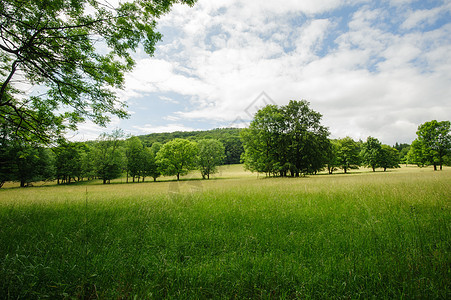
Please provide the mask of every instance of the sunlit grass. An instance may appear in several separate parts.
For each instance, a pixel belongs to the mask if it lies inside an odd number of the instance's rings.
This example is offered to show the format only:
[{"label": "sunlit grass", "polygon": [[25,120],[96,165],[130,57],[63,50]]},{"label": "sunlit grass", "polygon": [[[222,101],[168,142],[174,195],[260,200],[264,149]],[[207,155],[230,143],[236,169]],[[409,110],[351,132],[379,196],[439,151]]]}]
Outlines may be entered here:
[{"label": "sunlit grass", "polygon": [[138,184],[84,184],[0,190],[0,294],[8,298],[76,297],[105,298],[251,298],[403,298],[450,298],[451,169],[447,168],[441,172],[410,167],[385,173],[360,170],[350,174],[319,175],[302,178],[267,178],[243,171],[242,166],[229,166],[222,169],[214,180],[198,180],[195,174],[185,176],[179,183],[169,178]]}]

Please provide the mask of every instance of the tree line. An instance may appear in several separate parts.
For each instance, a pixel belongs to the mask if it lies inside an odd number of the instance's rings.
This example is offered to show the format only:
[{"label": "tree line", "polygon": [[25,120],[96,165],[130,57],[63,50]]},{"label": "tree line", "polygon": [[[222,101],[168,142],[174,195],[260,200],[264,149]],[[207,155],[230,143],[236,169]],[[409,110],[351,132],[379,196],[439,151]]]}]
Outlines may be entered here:
[{"label": "tree line", "polygon": [[[125,174],[127,182],[139,182],[151,177],[155,182],[161,175],[180,177],[195,169],[199,170],[204,179],[215,173],[219,165],[229,162],[232,156],[239,156],[247,169],[273,176],[298,176],[317,173],[325,169],[330,174],[340,169],[345,173],[361,166],[384,169],[397,168],[402,163],[416,164],[420,166],[433,165],[435,170],[450,163],[451,144],[450,121],[438,122],[434,120],[420,125],[417,132],[417,139],[411,144],[397,144],[393,147],[382,144],[376,137],[369,137],[364,141],[356,141],[349,137],[338,139],[330,139],[328,129],[321,124],[321,114],[311,109],[307,101],[291,101],[285,106],[268,105],[258,111],[247,129],[219,129],[201,132],[162,134],[126,138],[122,130],[116,130],[110,134],[103,133],[97,140],[88,142],[68,142],[62,139],[56,147],[44,147],[14,137],[14,132],[5,125],[0,131],[0,186],[7,181],[17,181],[23,187],[37,181],[54,180],[59,184],[85,180],[101,179],[104,184]],[[236,151],[232,153],[221,140],[229,141]]]},{"label": "tree line", "polygon": [[215,139],[220,141],[225,146],[225,153],[224,164],[239,164],[240,162],[241,156],[244,151],[243,145],[240,136],[241,128],[217,128],[212,130],[200,131],[181,131],[161,133],[154,133],[146,135],[137,136],[146,147],[151,147],[153,143],[158,142],[163,144],[177,138],[187,139],[193,141],[204,139]]},{"label": "tree line", "polygon": [[209,179],[211,174],[217,173],[217,167],[224,163],[225,153],[225,147],[219,140],[211,139],[203,139],[196,141],[177,138],[165,143],[154,142],[151,147],[146,147],[137,136],[125,139],[122,130],[116,130],[109,134],[102,134],[96,141],[86,142],[68,142],[64,141],[56,147],[49,148],[31,144],[22,141],[3,138],[0,141],[0,187],[7,181],[20,182],[21,187],[27,186],[34,182],[55,180],[60,184],[86,180],[101,179],[105,184],[121,176],[125,173],[127,182],[139,182],[151,177],[155,181],[162,175],[179,177],[186,174],[191,170],[198,169],[204,179]]},{"label": "tree line", "polygon": [[376,168],[381,168],[385,171],[390,168],[398,168],[400,163],[409,163],[421,166],[428,165],[433,165],[435,170],[445,164],[450,164],[451,140],[449,121],[438,122],[434,120],[420,125],[417,132],[418,137],[411,146],[404,144],[392,146],[382,144],[377,138],[369,136],[365,141],[355,141],[349,137],[332,140],[328,138],[330,134],[327,128],[321,125],[321,114],[311,109],[307,101],[292,101],[284,106],[268,105],[257,112],[249,127],[240,132],[245,150],[242,159],[247,169],[275,176],[297,176],[316,173],[325,169],[331,174],[340,168],[346,173],[351,169],[355,169],[361,166],[370,167],[374,172]]}]

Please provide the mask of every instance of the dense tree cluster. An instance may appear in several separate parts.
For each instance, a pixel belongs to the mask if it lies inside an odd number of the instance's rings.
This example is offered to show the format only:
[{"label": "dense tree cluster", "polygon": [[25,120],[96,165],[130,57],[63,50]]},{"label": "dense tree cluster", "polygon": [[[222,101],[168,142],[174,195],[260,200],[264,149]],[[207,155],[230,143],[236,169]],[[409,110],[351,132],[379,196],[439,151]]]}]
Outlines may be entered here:
[{"label": "dense tree cluster", "polygon": [[152,177],[155,182],[160,175],[175,176],[179,180],[181,175],[186,175],[188,171],[198,169],[203,177],[209,179],[211,174],[217,173],[217,166],[223,164],[225,155],[225,147],[220,141],[213,139],[203,139],[196,142],[178,138],[163,144],[155,141],[151,147],[146,147],[137,136],[125,139],[124,133],[119,129],[110,134],[102,134],[96,141],[84,143],[62,141],[58,147],[46,148],[31,144],[9,139],[4,136],[0,140],[0,187],[7,181],[18,181],[22,187],[37,181],[56,180],[58,184],[95,179],[101,179],[104,184],[125,174],[128,181],[144,181],[146,177]]},{"label": "dense tree cluster", "polygon": [[434,169],[445,164],[450,164],[449,155],[451,151],[450,121],[439,122],[435,121],[427,122],[418,127],[418,137],[410,146],[406,144],[397,144],[393,147],[382,144],[376,137],[368,137],[366,141],[355,141],[350,137],[334,140],[328,139],[329,131],[320,124],[321,115],[309,108],[309,102],[303,101],[291,101],[285,106],[268,105],[257,112],[248,129],[243,130],[241,134],[245,151],[242,157],[245,164],[249,170],[277,176],[298,176],[302,174],[312,174],[327,168],[328,172],[331,174],[340,168],[346,173],[350,170],[365,166],[375,171],[379,167],[385,171],[390,168],[398,168],[400,163],[414,163],[420,165],[434,165]]},{"label": "dense tree cluster", "polygon": [[439,122],[435,120],[422,124],[418,128],[417,135],[418,137],[413,142],[408,153],[408,160],[410,163],[414,163],[420,166],[429,165],[433,165],[436,171],[438,165],[441,171],[443,164],[450,164],[451,144],[451,133],[450,129],[451,121],[445,121]]},{"label": "dense tree cluster", "polygon": [[159,134],[143,137],[126,137],[120,129],[110,134],[103,134],[95,141],[78,143],[61,140],[58,146],[47,148],[35,143],[26,142],[14,135],[10,127],[4,125],[0,129],[0,187],[7,181],[17,181],[23,187],[37,181],[54,180],[59,184],[85,180],[101,179],[104,184],[125,174],[128,182],[143,181],[150,176],[155,182],[160,175],[176,176],[177,180],[191,170],[198,169],[204,179],[209,179],[211,174],[217,173],[217,167],[227,161],[228,148],[221,141],[226,135],[226,140],[235,140],[238,132],[241,136],[240,145],[246,150],[241,152],[241,159],[249,170],[268,174],[274,176],[297,176],[316,173],[325,169],[331,174],[339,169],[346,173],[350,170],[365,166],[375,170],[380,167],[385,171],[390,168],[398,168],[400,163],[413,163],[420,166],[433,165],[434,169],[450,163],[451,144],[450,121],[438,122],[434,120],[420,125],[417,132],[418,138],[411,144],[397,144],[393,147],[382,144],[376,137],[369,137],[364,141],[355,141],[349,137],[330,140],[328,129],[320,124],[321,115],[310,108],[308,101],[291,101],[285,106],[268,105],[258,111],[248,129],[218,129],[211,131],[179,134],[186,138],[176,138],[179,133],[167,134]]},{"label": "dense tree cluster", "polygon": [[243,145],[240,136],[242,129],[236,128],[218,128],[216,129],[201,131],[179,131],[167,133],[154,133],[137,137],[142,141],[142,143],[149,147],[156,142],[162,143],[163,144],[175,139],[180,138],[198,142],[199,140],[208,139],[214,139],[219,141],[225,146],[225,153],[224,164],[239,164],[241,156],[244,152]]}]

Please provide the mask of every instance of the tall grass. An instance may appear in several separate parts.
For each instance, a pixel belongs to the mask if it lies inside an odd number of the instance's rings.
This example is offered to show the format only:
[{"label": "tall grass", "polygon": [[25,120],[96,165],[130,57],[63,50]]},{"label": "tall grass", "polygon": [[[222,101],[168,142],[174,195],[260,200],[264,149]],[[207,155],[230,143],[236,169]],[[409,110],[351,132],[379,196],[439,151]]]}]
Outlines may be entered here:
[{"label": "tall grass", "polygon": [[451,169],[438,172],[410,168],[388,173],[369,173],[298,178],[257,178],[253,176],[234,176],[229,169],[228,179],[149,183],[140,184],[49,186],[25,189],[0,190],[0,294],[4,298],[134,298],[317,298],[450,298]]}]

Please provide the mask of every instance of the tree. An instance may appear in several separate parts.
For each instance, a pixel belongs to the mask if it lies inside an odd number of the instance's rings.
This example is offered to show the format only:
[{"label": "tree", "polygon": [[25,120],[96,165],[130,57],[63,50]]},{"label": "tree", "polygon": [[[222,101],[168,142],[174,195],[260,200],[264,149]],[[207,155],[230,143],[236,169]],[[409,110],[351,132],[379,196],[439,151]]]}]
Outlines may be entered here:
[{"label": "tree", "polygon": [[52,153],[49,149],[41,147],[32,146],[28,144],[22,143],[21,144],[17,143],[13,147],[14,154],[15,172],[12,176],[12,180],[19,182],[21,187],[24,187],[33,182],[49,180],[54,180],[54,169],[53,165],[54,161]]},{"label": "tree", "polygon": [[292,176],[315,173],[323,168],[326,163],[328,150],[330,146],[328,129],[320,124],[321,114],[309,108],[309,104],[306,100],[298,101],[291,100],[287,106],[268,105],[258,111],[248,129],[242,131],[241,135],[245,151],[243,157],[245,165],[250,170],[274,175],[287,176],[288,172]]},{"label": "tree", "polygon": [[416,139],[412,142],[411,146],[407,155],[407,159],[408,163],[416,164],[417,166],[422,167],[426,165],[427,164],[426,157],[423,152],[423,146],[421,142]]},{"label": "tree", "polygon": [[359,145],[353,139],[349,137],[344,138],[337,141],[337,163],[344,171],[346,174],[348,169],[358,169],[360,163],[360,159],[359,155],[360,151]]},{"label": "tree", "polygon": [[380,156],[379,166],[384,169],[384,173],[385,172],[387,168],[399,168],[400,160],[400,156],[398,150],[387,145],[381,145],[381,149]]},{"label": "tree", "polygon": [[241,156],[244,151],[243,145],[241,140],[239,134],[235,135],[232,135],[222,138],[219,139],[220,143],[221,141],[225,148],[225,155],[224,164],[239,164]]},{"label": "tree", "polygon": [[376,138],[372,137],[368,137],[366,142],[363,144],[362,151],[361,156],[362,154],[362,162],[367,166],[372,168],[373,172],[375,172],[375,168],[380,166],[380,162],[381,148],[381,144],[379,140]]},{"label": "tree", "polygon": [[80,180],[83,176],[83,165],[82,161],[83,155],[83,151],[84,143],[79,143],[67,142],[63,141],[61,145],[53,149],[55,156],[55,163],[57,183],[60,184],[60,182],[65,183],[70,183],[72,179],[74,180]]},{"label": "tree", "polygon": [[288,158],[288,146],[283,147],[283,134],[285,123],[284,116],[279,108],[275,105],[268,105],[258,111],[255,116],[248,129],[242,130],[241,135],[245,151],[243,157],[246,168],[252,171],[263,172],[272,175],[283,173],[283,168]]},{"label": "tree", "polygon": [[158,142],[154,142],[150,148],[149,151],[150,151],[150,155],[147,166],[146,171],[147,169],[147,174],[153,178],[155,183],[157,178],[161,175],[160,169],[157,161],[157,154],[160,150],[162,146],[162,144]]},{"label": "tree", "polygon": [[[14,127],[16,135],[28,140],[37,139],[47,143],[60,135],[66,128],[75,129],[77,124],[87,118],[103,126],[109,119],[109,114],[122,118],[126,117],[125,104],[119,101],[112,89],[124,87],[124,73],[131,70],[135,62],[130,54],[142,43],[144,51],[150,55],[154,53],[156,44],[161,38],[161,34],[156,31],[157,19],[163,14],[168,12],[174,3],[194,4],[195,0],[136,1],[122,1],[115,8],[106,1],[85,0],[71,1],[60,0],[44,1],[31,1],[9,0],[0,2],[0,123],[7,123]],[[36,87],[39,91],[27,97],[24,92],[30,85]],[[107,50],[103,54],[98,49],[98,45]],[[19,85],[13,83],[25,83]]]},{"label": "tree", "polygon": [[117,178],[121,175],[122,171],[123,160],[123,156],[120,150],[121,139],[125,136],[122,130],[116,130],[109,134],[103,133],[98,139],[94,145],[94,154],[96,173],[97,177],[103,180],[103,184],[109,183],[111,179]]},{"label": "tree", "polygon": [[15,152],[13,148],[7,140],[0,139],[0,189],[6,181],[12,181],[14,177],[12,176],[16,173],[15,156]]},{"label": "tree", "polygon": [[212,139],[203,139],[198,141],[198,153],[197,164],[200,171],[203,179],[205,179],[205,177],[210,178],[210,174],[213,174],[217,172],[217,167],[223,163],[225,156],[225,150],[224,146],[220,141]]},{"label": "tree", "polygon": [[139,178],[142,174],[144,169],[144,161],[145,157],[144,148],[142,143],[140,139],[136,137],[132,137],[127,141],[126,154],[127,162],[126,166],[127,174],[127,183],[129,174],[132,178],[133,182],[135,182],[135,177],[139,176],[138,177],[138,181],[139,183]]},{"label": "tree", "polygon": [[81,176],[90,180],[94,179],[97,176],[96,171],[96,164],[95,166],[96,158],[95,156],[96,152],[96,148],[88,144],[83,144],[80,161],[81,161]]},{"label": "tree", "polygon": [[451,150],[451,135],[450,130],[451,122],[447,121],[437,122],[435,119],[429,122],[426,122],[418,127],[416,143],[414,147],[418,148],[414,150],[417,154],[421,155],[421,159],[434,166],[434,170],[437,170],[437,165],[439,165],[441,171],[444,160],[444,158]]},{"label": "tree", "polygon": [[326,155],[326,163],[329,175],[330,174],[332,174],[339,167],[340,167],[337,156],[338,154],[338,150],[339,144],[337,140],[331,140],[330,143],[329,148]]},{"label": "tree", "polygon": [[195,160],[197,153],[197,143],[188,140],[177,138],[173,140],[164,144],[160,150],[157,154],[157,161],[160,166],[161,172],[165,175],[171,176],[176,175],[178,180],[180,179],[180,175],[186,175],[188,171],[194,169],[195,165]]},{"label": "tree", "polygon": [[326,160],[327,152],[330,143],[328,139],[329,133],[328,129],[320,124],[322,116],[321,114],[309,108],[309,102],[304,100],[300,101],[296,101],[290,100],[289,104],[282,108],[284,114],[286,125],[286,130],[288,138],[287,142],[288,146],[289,155],[290,172],[292,176],[299,176],[300,173],[305,174],[315,173],[324,168]]}]

